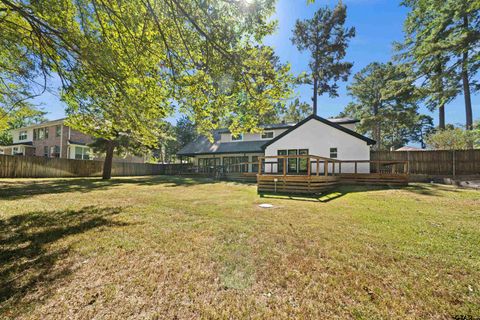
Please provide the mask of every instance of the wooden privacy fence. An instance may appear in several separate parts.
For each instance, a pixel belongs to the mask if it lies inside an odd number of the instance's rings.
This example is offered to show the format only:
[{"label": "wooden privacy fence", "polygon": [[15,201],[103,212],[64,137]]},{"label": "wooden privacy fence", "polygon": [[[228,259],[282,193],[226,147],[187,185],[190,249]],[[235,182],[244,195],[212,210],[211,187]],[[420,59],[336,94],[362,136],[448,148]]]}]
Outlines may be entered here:
[{"label": "wooden privacy fence", "polygon": [[[0,178],[39,178],[62,177],[78,177],[101,176],[103,167],[103,161],[50,158],[0,155]],[[114,162],[112,166],[112,176],[128,176],[151,175],[174,174],[185,171],[189,164],[151,164]]]},{"label": "wooden privacy fence", "polygon": [[408,174],[440,175],[471,175],[480,174],[480,149],[476,150],[436,150],[414,151],[371,151],[371,161],[408,161]]}]

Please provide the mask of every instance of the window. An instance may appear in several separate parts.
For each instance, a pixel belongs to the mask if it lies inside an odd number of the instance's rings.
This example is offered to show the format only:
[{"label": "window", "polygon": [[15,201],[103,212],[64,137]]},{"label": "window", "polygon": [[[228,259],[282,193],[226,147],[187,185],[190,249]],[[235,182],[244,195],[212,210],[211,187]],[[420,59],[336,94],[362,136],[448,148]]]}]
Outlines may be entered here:
[{"label": "window", "polygon": [[44,146],[44,157],[49,157],[49,147],[48,146]]},{"label": "window", "polygon": [[[308,159],[306,158],[300,158],[298,159],[299,165],[299,170],[297,171],[301,172],[306,173],[308,168]],[[299,155],[308,155],[308,149],[302,149],[298,150],[298,152]]]},{"label": "window", "polygon": [[242,134],[235,136],[233,135],[231,136],[231,140],[234,141],[242,141],[243,139],[243,134]]},{"label": "window", "polygon": [[42,129],[44,129],[44,135],[45,139],[48,139],[49,135],[49,128],[47,127]]},{"label": "window", "polygon": [[259,166],[258,165],[258,156],[252,156],[251,160],[252,164],[252,171],[253,173],[257,173],[258,171]]},{"label": "window", "polygon": [[89,152],[89,148],[87,147],[76,146],[75,149],[75,159],[80,160],[88,160],[90,159]]},{"label": "window", "polygon": [[[288,158],[286,162],[287,164],[287,173],[296,173],[307,172],[308,166],[308,162],[307,158]],[[278,150],[277,153],[280,156],[287,155],[309,155],[309,149],[291,149],[289,150]],[[278,172],[283,174],[283,159],[279,157],[278,162]]]},{"label": "window", "polygon": [[[278,166],[277,172],[282,173],[283,173],[283,158],[279,158],[278,161]],[[278,150],[277,153],[278,156],[282,156],[287,155],[287,150]]]},{"label": "window", "polygon": [[264,139],[272,139],[274,136],[274,132],[272,131],[265,131],[267,132],[263,132],[261,138]]},{"label": "window", "polygon": [[198,160],[199,170],[199,171],[204,173],[207,172],[214,172],[217,166],[220,166],[220,158],[201,158]]},{"label": "window", "polygon": [[[298,168],[298,158],[290,158],[288,159],[287,160],[287,169],[288,173],[296,173]],[[296,155],[298,154],[298,150],[296,149],[291,149],[293,150],[288,150],[288,155]]]},{"label": "window", "polygon": [[330,158],[336,158],[338,157],[338,153],[337,148],[330,148]]},{"label": "window", "polygon": [[59,158],[60,156],[60,147],[56,145],[57,146],[52,146],[50,149],[50,153],[52,157]]},{"label": "window", "polygon": [[34,129],[34,140],[41,140],[45,139],[45,131],[44,129],[46,128],[36,128],[38,129]]},{"label": "window", "polygon": [[28,139],[27,138],[27,131],[20,131],[19,134],[19,139],[20,141]]},{"label": "window", "polygon": [[242,163],[248,162],[248,156],[239,156],[237,157],[224,157],[223,160],[223,164],[225,168],[226,172],[248,172],[248,164],[239,164]]},{"label": "window", "polygon": [[61,135],[61,125],[58,125],[55,127],[56,137],[60,137]]}]

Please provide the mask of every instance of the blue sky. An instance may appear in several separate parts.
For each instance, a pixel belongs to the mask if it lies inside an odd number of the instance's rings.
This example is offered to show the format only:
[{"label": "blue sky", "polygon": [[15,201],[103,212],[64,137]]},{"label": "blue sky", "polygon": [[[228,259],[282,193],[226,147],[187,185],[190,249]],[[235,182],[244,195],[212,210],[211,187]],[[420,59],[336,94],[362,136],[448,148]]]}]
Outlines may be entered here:
[{"label": "blue sky", "polygon": [[[356,37],[351,40],[347,53],[346,60],[354,63],[352,75],[359,71],[373,61],[385,62],[389,61],[392,55],[392,42],[401,41],[403,37],[402,26],[407,13],[407,9],[399,5],[400,1],[394,0],[343,0],[347,7],[347,25],[356,27]],[[277,32],[266,39],[266,43],[274,47],[275,51],[283,62],[290,62],[294,73],[298,74],[304,71],[308,71],[308,53],[300,53],[291,42],[292,31],[296,20],[310,18],[318,8],[326,5],[334,6],[337,1],[331,0],[318,0],[313,4],[307,5],[307,0],[278,0],[275,18],[279,20]],[[347,94],[347,83],[340,83],[340,97],[332,99],[327,96],[319,97],[319,105],[318,112],[320,116],[327,117],[334,116],[341,112],[351,99]],[[34,101],[42,104],[43,109],[48,112],[47,117],[51,119],[59,118],[64,116],[64,106],[54,94],[46,93]],[[463,96],[460,96],[446,107],[446,119],[448,123],[463,124],[465,120]],[[308,86],[297,87],[296,93],[301,100],[306,102],[311,103],[312,88]],[[472,98],[474,119],[480,119],[480,96],[475,94]],[[425,108],[421,108],[421,112],[431,114],[437,122],[437,113],[432,114]],[[50,85],[55,88],[55,81]]]}]

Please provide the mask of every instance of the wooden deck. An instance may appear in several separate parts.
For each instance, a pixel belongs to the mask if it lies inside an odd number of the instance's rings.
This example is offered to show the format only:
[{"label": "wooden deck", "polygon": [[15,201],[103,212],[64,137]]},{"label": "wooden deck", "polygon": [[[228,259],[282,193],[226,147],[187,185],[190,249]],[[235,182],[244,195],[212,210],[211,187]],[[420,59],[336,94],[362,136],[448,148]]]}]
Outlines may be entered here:
[{"label": "wooden deck", "polygon": [[293,176],[273,175],[262,175],[257,177],[257,191],[260,193],[292,193],[313,194],[325,192],[339,184],[340,180],[339,176],[300,176],[291,175]]},{"label": "wooden deck", "polygon": [[343,184],[348,184],[353,185],[357,184],[366,185],[394,185],[398,186],[407,185],[409,180],[408,174],[402,174],[380,173],[367,173],[363,174],[361,173],[353,174],[341,174],[340,175],[340,182]]},{"label": "wooden deck", "polygon": [[[408,165],[403,161],[383,161],[353,160],[344,161],[311,155],[288,155],[286,156],[271,156],[259,157],[257,180],[257,191],[260,193],[281,193],[318,194],[329,190],[340,184],[388,185],[399,186],[408,184]],[[292,174],[288,166],[292,159],[296,162],[296,169],[297,173]],[[299,167],[301,162],[303,166],[301,171]],[[265,159],[273,159],[273,161],[269,161]]]}]

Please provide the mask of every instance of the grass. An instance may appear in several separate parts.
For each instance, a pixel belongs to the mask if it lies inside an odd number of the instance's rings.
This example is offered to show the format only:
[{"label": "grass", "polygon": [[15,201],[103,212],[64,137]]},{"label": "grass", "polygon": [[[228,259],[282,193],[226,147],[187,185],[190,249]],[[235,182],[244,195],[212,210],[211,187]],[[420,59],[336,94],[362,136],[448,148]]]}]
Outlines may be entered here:
[{"label": "grass", "polygon": [[[168,177],[116,178],[107,182],[95,179],[0,180],[0,319],[164,319],[243,319],[328,318],[381,319],[450,318],[461,315],[480,318],[480,192],[435,185],[419,184],[400,189],[353,187],[342,187],[317,199],[274,196],[258,197],[255,186],[240,184]],[[273,209],[258,208],[259,203],[272,203]]]}]

